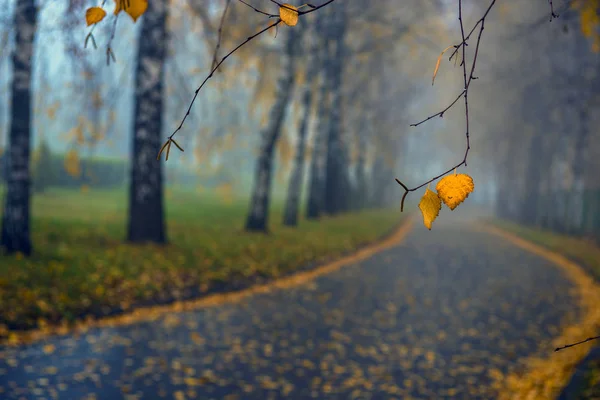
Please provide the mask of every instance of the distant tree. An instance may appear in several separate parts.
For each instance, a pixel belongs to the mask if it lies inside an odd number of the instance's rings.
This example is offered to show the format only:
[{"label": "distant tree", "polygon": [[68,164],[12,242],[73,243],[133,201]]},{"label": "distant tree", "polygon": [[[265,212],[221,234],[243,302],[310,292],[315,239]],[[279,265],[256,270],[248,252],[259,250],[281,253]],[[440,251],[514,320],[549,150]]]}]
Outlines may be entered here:
[{"label": "distant tree", "polygon": [[38,149],[34,157],[33,169],[32,173],[33,177],[33,190],[38,193],[44,192],[49,187],[53,184],[55,177],[54,167],[52,163],[52,154],[49,146],[46,140],[42,138]]},{"label": "distant tree", "polygon": [[304,177],[306,142],[311,117],[313,97],[313,82],[318,69],[318,63],[316,59],[315,54],[318,50],[316,38],[312,37],[312,25],[305,28],[306,43],[303,48],[303,53],[307,55],[306,80],[302,95],[302,115],[299,129],[298,130],[298,138],[292,173],[289,178],[288,187],[283,220],[284,225],[291,226],[297,225],[299,203],[302,191],[302,185]]},{"label": "distant tree", "polygon": [[322,38],[320,42],[317,102],[317,125],[313,140],[310,165],[308,192],[306,208],[306,219],[318,219],[323,212],[326,158],[327,144],[327,135],[329,124],[329,116],[331,109],[331,87],[332,78],[330,74],[332,70],[330,66],[332,62],[332,53],[330,49],[332,42],[328,37],[331,30],[331,25],[321,23],[331,16],[332,10],[326,9],[318,16],[319,20],[317,23],[317,35]]},{"label": "distant tree", "polygon": [[331,61],[328,66],[331,70],[329,74],[331,81],[330,85],[331,97],[329,124],[326,133],[325,172],[324,177],[323,210],[328,214],[333,215],[346,209],[348,173],[345,144],[342,133],[342,90],[344,83],[344,59],[347,54],[345,43],[344,44],[348,21],[346,9],[342,7],[334,13],[334,21],[330,22],[331,36],[330,41],[332,42],[333,54]]},{"label": "distant tree", "polygon": [[12,57],[13,77],[11,88],[11,109],[9,127],[9,139],[7,151],[8,160],[7,171],[7,181],[4,208],[0,238],[0,245],[8,254],[19,252],[29,256],[33,250],[30,238],[30,165],[31,112],[32,104],[31,99],[32,63],[34,42],[37,25],[38,10],[34,0],[17,0],[14,15],[15,46]]},{"label": "distant tree", "polygon": [[285,47],[285,61],[282,66],[277,88],[276,99],[270,111],[270,119],[262,133],[259,154],[257,161],[249,213],[246,222],[246,231],[267,231],[270,199],[272,183],[273,167],[275,145],[281,134],[283,121],[287,107],[292,96],[296,66],[294,58],[296,45],[295,40],[297,29],[286,29],[287,37]]},{"label": "distant tree", "polygon": [[7,183],[8,179],[8,154],[4,151],[3,147],[1,150],[0,148],[0,180],[3,184]]}]

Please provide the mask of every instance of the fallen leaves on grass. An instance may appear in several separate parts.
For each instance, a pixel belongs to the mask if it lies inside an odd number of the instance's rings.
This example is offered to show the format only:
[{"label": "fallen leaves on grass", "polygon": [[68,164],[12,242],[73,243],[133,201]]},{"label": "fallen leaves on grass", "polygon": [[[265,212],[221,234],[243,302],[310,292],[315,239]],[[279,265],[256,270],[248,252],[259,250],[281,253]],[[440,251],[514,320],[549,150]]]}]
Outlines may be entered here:
[{"label": "fallen leaves on grass", "polygon": [[239,224],[246,211],[246,203],[223,204],[218,198],[208,200],[199,208],[197,195],[179,194],[170,202],[177,211],[169,216],[171,245],[165,247],[150,245],[133,246],[123,243],[126,199],[111,192],[93,191],[85,193],[75,190],[37,196],[34,200],[33,240],[36,244],[36,254],[31,258],[18,259],[13,256],[0,256],[3,272],[0,278],[0,337],[5,339],[12,329],[40,329],[83,320],[87,317],[101,317],[110,313],[129,310],[138,305],[194,297],[219,288],[226,289],[232,282],[241,283],[280,276],[316,261],[332,257],[353,249],[360,244],[371,242],[388,233],[399,219],[390,218],[387,210],[366,212],[325,219],[321,222],[302,222],[296,230],[277,225],[269,237],[239,232]]}]

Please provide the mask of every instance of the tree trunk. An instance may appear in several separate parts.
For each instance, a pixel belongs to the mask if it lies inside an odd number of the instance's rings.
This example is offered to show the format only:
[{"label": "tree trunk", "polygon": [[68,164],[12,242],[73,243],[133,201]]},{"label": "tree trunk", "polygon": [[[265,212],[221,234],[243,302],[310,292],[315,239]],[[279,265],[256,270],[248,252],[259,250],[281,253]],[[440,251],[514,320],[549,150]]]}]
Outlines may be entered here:
[{"label": "tree trunk", "polygon": [[359,138],[359,143],[358,156],[355,168],[356,184],[355,198],[354,200],[355,210],[360,210],[365,209],[368,190],[368,187],[366,177],[366,151],[368,143],[367,144],[366,125],[366,116],[365,118],[361,118],[358,132]]},{"label": "tree trunk", "polygon": [[296,67],[294,58],[296,29],[289,29],[286,44],[286,55],[284,59],[278,84],[276,98],[270,112],[270,118],[267,126],[262,133],[260,151],[257,161],[255,173],[253,192],[251,199],[250,208],[246,223],[246,231],[267,231],[269,211],[270,196],[272,181],[274,147],[281,133],[281,128],[289,101],[292,96]]},{"label": "tree trunk", "polygon": [[[329,75],[330,70],[329,65],[331,61],[331,55],[329,48],[332,42],[327,37],[327,27],[317,21],[317,26],[322,27],[318,30],[320,37],[324,37],[321,47],[321,53],[319,63],[320,72],[319,83],[319,95],[317,111],[318,115],[317,117],[318,125],[314,137],[313,150],[311,156],[309,190],[306,212],[307,219],[315,219],[319,218],[323,210],[324,192],[325,176],[325,160],[327,141],[327,136],[329,121],[329,116],[331,101],[330,85],[331,79]],[[321,17],[330,16],[329,8],[319,15]]]},{"label": "tree trunk", "polygon": [[586,230],[583,212],[583,207],[585,192],[585,171],[587,155],[587,147],[589,134],[588,119],[588,114],[585,103],[584,104],[578,104],[578,114],[579,126],[574,144],[575,150],[572,163],[573,173],[573,178],[572,203],[571,214],[569,220],[571,222],[570,226],[576,234],[581,234]]},{"label": "tree trunk", "polygon": [[302,104],[303,106],[303,114],[300,127],[298,133],[298,140],[293,169],[292,173],[289,179],[283,222],[287,226],[296,226],[298,219],[298,208],[302,190],[306,141],[311,114],[312,97],[312,82],[317,72],[318,63],[314,54],[318,49],[313,44],[317,40],[309,35],[307,39],[311,45],[308,46],[307,77],[303,92]]},{"label": "tree trunk", "polygon": [[129,199],[128,241],[137,243],[144,242],[163,243],[167,242],[164,215],[163,180],[163,162],[155,159],[162,142],[163,112],[166,48],[167,41],[166,26],[168,2],[164,1],[148,1],[148,9],[142,17],[136,71],[136,78],[134,126],[131,165],[131,177]]},{"label": "tree trunk", "polygon": [[334,54],[333,59],[330,65],[331,70],[331,83],[332,99],[330,117],[330,122],[328,131],[327,142],[324,205],[324,211],[332,215],[337,213],[344,208],[343,199],[346,193],[344,193],[346,166],[344,163],[344,151],[341,132],[341,115],[342,99],[341,94],[343,71],[344,41],[346,26],[344,8],[336,12],[334,48]]},{"label": "tree trunk", "polygon": [[7,184],[2,222],[2,229],[0,237],[0,244],[9,254],[18,252],[29,256],[33,250],[30,237],[30,159],[31,117],[31,91],[33,47],[37,25],[37,15],[38,11],[34,0],[18,0],[14,11],[15,47],[12,58],[13,64],[13,78],[11,90],[12,103],[9,133],[7,176]]},{"label": "tree trunk", "polygon": [[525,181],[527,182],[528,190],[525,191],[523,200],[520,211],[520,222],[529,225],[535,225],[538,218],[539,188],[539,184],[541,177],[541,172],[539,162],[541,153],[543,152],[542,145],[542,136],[540,132],[535,132],[530,144],[529,155],[527,160],[528,164]]},{"label": "tree trunk", "polygon": [[370,190],[371,196],[369,202],[370,208],[381,208],[384,202],[385,191],[386,185],[389,185],[389,182],[382,179],[382,176],[384,176],[385,167],[383,158],[379,155],[377,155],[374,161],[371,172],[371,186]]}]

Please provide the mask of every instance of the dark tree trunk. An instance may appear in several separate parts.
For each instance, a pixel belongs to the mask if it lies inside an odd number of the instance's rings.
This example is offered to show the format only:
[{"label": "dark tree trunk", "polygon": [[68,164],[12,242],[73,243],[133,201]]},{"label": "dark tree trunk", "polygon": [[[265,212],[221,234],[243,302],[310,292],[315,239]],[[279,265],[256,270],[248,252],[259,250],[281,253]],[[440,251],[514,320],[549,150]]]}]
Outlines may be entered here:
[{"label": "dark tree trunk", "polygon": [[382,179],[385,169],[384,161],[382,157],[377,155],[372,168],[371,175],[371,191],[370,189],[371,196],[369,200],[369,206],[372,208],[378,208],[382,206],[384,202],[385,192],[385,187],[390,183]]},{"label": "dark tree trunk", "polygon": [[[340,177],[340,189],[337,193],[339,208],[336,212],[346,212],[351,210],[351,205],[352,187],[350,179],[350,157],[346,141],[342,138],[341,145],[341,151],[340,164],[341,168]],[[341,127],[344,124],[340,124]]]},{"label": "dark tree trunk", "polygon": [[[306,215],[306,219],[315,219],[319,218],[323,210],[324,192],[325,176],[325,161],[329,120],[329,116],[331,101],[330,84],[331,80],[329,64],[331,61],[331,53],[329,48],[333,42],[327,37],[328,31],[327,25],[320,24],[317,20],[317,26],[319,26],[319,37],[323,38],[319,60],[320,75],[319,80],[319,94],[317,112],[317,119],[318,125],[314,137],[313,149],[311,157],[309,184],[309,190],[307,202]],[[329,16],[329,8],[318,16],[321,17]]]},{"label": "dark tree trunk", "polygon": [[540,191],[539,185],[541,177],[541,172],[539,162],[541,153],[543,152],[542,145],[543,145],[541,132],[535,132],[530,144],[528,159],[528,166],[526,172],[525,182],[527,183],[526,187],[529,188],[525,191],[520,213],[520,222],[529,225],[535,225],[538,219],[539,197]]},{"label": "dark tree trunk", "polygon": [[270,112],[270,118],[267,126],[262,133],[260,151],[257,161],[255,173],[254,184],[249,213],[246,222],[246,231],[261,231],[266,232],[268,226],[269,208],[272,180],[274,147],[281,133],[281,128],[289,101],[292,96],[296,67],[294,59],[296,29],[289,29],[286,44],[286,51],[277,88],[276,98]]},{"label": "dark tree trunk", "polygon": [[[312,82],[317,72],[318,63],[313,54],[317,51],[316,46],[310,45],[306,52],[309,58],[307,62],[307,77],[303,93],[302,103],[303,107],[303,114],[298,134],[298,139],[293,169],[292,173],[289,179],[288,188],[283,221],[284,225],[291,226],[296,226],[298,221],[298,210],[304,176],[304,167],[306,140],[311,115],[312,95]],[[307,39],[311,44],[317,41],[309,35]]]},{"label": "dark tree trunk", "polygon": [[344,193],[347,170],[347,166],[344,162],[344,151],[341,132],[341,112],[342,102],[341,91],[343,79],[344,37],[345,37],[346,25],[344,9],[342,7],[336,14],[335,29],[334,54],[333,59],[330,65],[332,78],[331,83],[332,98],[329,128],[327,138],[326,166],[325,181],[324,206],[324,211],[329,214],[336,214],[344,208],[344,197],[348,193]]},{"label": "dark tree trunk", "polygon": [[33,47],[37,25],[37,8],[34,0],[17,0],[14,14],[15,46],[12,57],[13,67],[13,79],[11,89],[12,106],[9,133],[7,176],[7,184],[2,222],[2,229],[0,237],[0,244],[8,254],[18,252],[28,256],[33,251],[30,236],[30,149],[31,127],[31,92]]},{"label": "dark tree trunk", "polygon": [[504,219],[511,219],[510,204],[510,200],[511,192],[508,188],[510,187],[510,174],[506,165],[506,160],[511,156],[509,152],[509,156],[504,159],[505,161],[503,166],[500,170],[497,175],[498,179],[497,185],[498,189],[496,192],[495,207],[495,213],[499,218]]},{"label": "dark tree trunk", "polygon": [[167,242],[164,215],[163,182],[163,162],[157,161],[156,156],[161,144],[161,136],[163,124],[163,107],[165,72],[166,46],[167,42],[166,31],[167,9],[168,5],[167,1],[149,1],[147,10],[142,18],[136,69],[134,128],[131,163],[131,177],[129,199],[128,241],[137,243],[146,242],[163,243]]},{"label": "dark tree trunk", "polygon": [[572,211],[569,220],[572,221],[571,226],[575,234],[582,234],[587,228],[583,212],[584,210],[585,182],[584,178],[585,174],[585,167],[587,156],[586,146],[588,142],[589,133],[588,120],[588,113],[585,104],[578,104],[578,112],[579,128],[577,131],[574,147],[573,167],[573,177],[574,183],[572,193],[573,199]]},{"label": "dark tree trunk", "polygon": [[366,152],[367,144],[366,127],[367,117],[363,115],[357,122],[358,127],[355,132],[357,136],[356,153],[356,161],[352,166],[354,170],[354,183],[352,193],[351,208],[355,211],[362,210],[365,206],[365,197],[368,192],[368,189],[366,185],[366,173],[365,169],[366,165]]}]

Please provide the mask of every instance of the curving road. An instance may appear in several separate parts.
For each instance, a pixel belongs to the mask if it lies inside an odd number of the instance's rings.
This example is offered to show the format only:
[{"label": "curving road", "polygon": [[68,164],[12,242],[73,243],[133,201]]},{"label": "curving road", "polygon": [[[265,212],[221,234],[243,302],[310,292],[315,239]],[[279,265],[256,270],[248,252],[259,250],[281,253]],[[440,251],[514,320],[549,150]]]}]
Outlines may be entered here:
[{"label": "curving road", "polygon": [[468,223],[460,224],[447,213],[428,232],[418,223],[402,244],[299,287],[254,296],[241,304],[229,304],[188,312],[170,314],[155,321],[120,327],[97,329],[79,337],[58,337],[17,349],[0,349],[0,399],[58,398],[63,399],[151,399],[158,398],[183,399],[326,399],[495,398],[495,382],[509,371],[519,370],[521,357],[553,351],[549,339],[558,335],[562,324],[576,322],[577,301],[569,292],[570,283],[554,265],[493,236],[473,230]]}]

